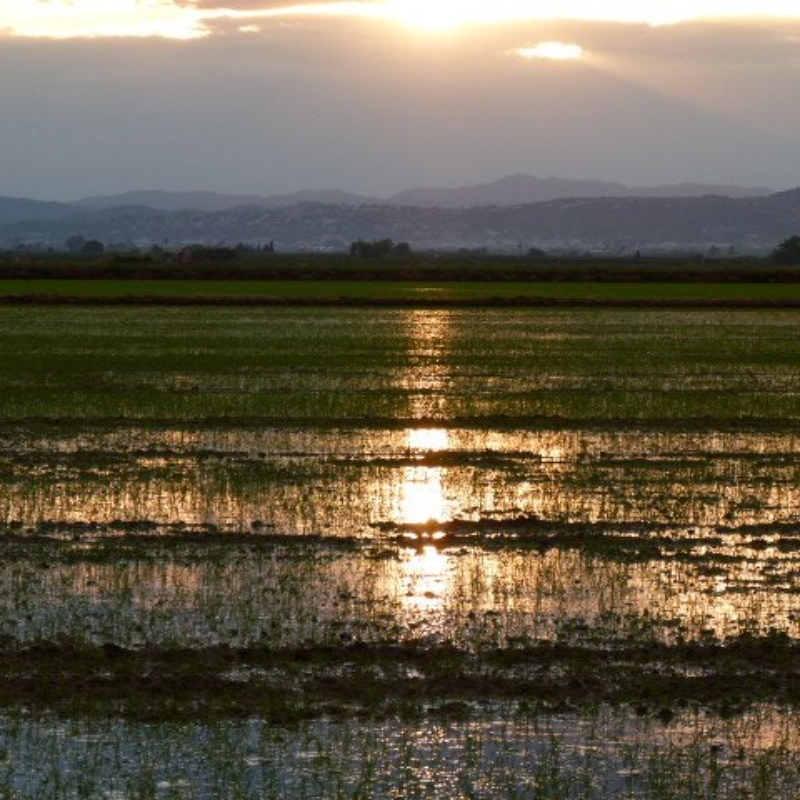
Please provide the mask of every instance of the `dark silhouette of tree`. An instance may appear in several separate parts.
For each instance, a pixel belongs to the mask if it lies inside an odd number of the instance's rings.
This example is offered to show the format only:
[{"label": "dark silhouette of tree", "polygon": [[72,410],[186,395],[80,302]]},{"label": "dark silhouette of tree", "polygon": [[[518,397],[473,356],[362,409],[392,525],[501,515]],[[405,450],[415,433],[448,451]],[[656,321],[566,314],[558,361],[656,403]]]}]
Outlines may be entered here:
[{"label": "dark silhouette of tree", "polygon": [[102,255],[105,251],[105,245],[97,239],[93,239],[87,240],[83,237],[79,235],[75,235],[70,237],[65,241],[64,246],[68,252],[76,254],[89,255]]},{"label": "dark silhouette of tree", "polygon": [[105,251],[105,246],[100,240],[92,239],[85,242],[82,247],[81,252],[86,255],[102,255]]},{"label": "dark silhouette of tree", "polygon": [[794,235],[785,240],[775,247],[771,255],[772,260],[777,263],[784,264],[800,264],[800,236]]},{"label": "dark silhouette of tree", "polygon": [[411,251],[410,245],[404,241],[396,244],[389,238],[385,239],[370,241],[358,240],[353,242],[350,247],[350,254],[354,256],[367,257],[381,257],[391,255],[408,255]]},{"label": "dark silhouette of tree", "polygon": [[189,246],[184,248],[177,254],[176,258],[178,262],[187,264],[194,263],[229,263],[235,261],[238,257],[240,253],[236,248],[230,247],[194,246]]},{"label": "dark silhouette of tree", "polygon": [[83,251],[86,241],[83,236],[75,235],[68,238],[65,242],[65,248],[72,253],[79,253]]}]

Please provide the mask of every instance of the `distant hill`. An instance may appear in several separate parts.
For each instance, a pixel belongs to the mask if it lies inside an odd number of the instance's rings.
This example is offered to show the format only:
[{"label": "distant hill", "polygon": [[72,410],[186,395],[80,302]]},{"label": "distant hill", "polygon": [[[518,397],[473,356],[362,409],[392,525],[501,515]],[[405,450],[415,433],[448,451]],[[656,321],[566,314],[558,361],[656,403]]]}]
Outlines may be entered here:
[{"label": "distant hill", "polygon": [[678,184],[661,185],[650,187],[639,187],[624,191],[622,196],[645,197],[698,197],[711,195],[715,196],[736,198],[757,197],[763,197],[774,193],[771,189],[764,187],[746,187],[735,185],[721,184],[682,183]]},{"label": "distant hill", "polygon": [[70,204],[32,200],[23,198],[5,197],[0,197],[0,225],[5,225],[24,220],[38,219],[43,220],[57,219],[75,213],[75,208]]},{"label": "distant hill", "polygon": [[138,205],[164,211],[221,211],[243,206],[266,208],[285,207],[302,203],[316,203],[357,206],[368,205],[456,208],[497,205],[504,206],[543,202],[559,199],[590,197],[680,197],[701,196],[710,194],[731,197],[753,197],[771,194],[768,188],[725,185],[683,184],[648,187],[628,187],[620,183],[585,180],[570,180],[552,177],[543,179],[525,175],[512,175],[492,182],[457,188],[419,188],[405,190],[386,198],[370,197],[336,189],[302,191],[288,194],[259,195],[245,194],[229,194],[206,191],[176,192],[156,190],[131,191],[115,195],[88,197],[73,204],[83,208],[106,209],[121,206]]},{"label": "distant hill", "polygon": [[88,197],[78,201],[74,204],[84,208],[107,209],[122,206],[138,205],[164,211],[220,211],[245,206],[268,208],[288,206],[306,202],[333,204],[356,205],[379,202],[373,198],[369,198],[339,190],[310,190],[287,194],[279,194],[266,196],[243,194],[229,194],[205,191],[175,192],[156,190],[131,191],[115,195]]},{"label": "distant hill", "polygon": [[357,205],[303,202],[281,207],[240,206],[219,211],[167,211],[139,206],[76,210],[71,215],[20,221],[0,226],[0,240],[8,246],[17,243],[60,246],[69,236],[78,235],[108,243],[129,242],[142,246],[167,243],[173,247],[191,243],[261,243],[274,241],[279,250],[346,250],[353,240],[390,238],[410,243],[413,249],[485,248],[493,251],[524,252],[533,246],[549,251],[590,250],[611,253],[628,253],[634,250],[702,252],[711,247],[734,247],[741,253],[764,253],[792,234],[800,234],[800,189],[758,197],[727,197],[716,195],[693,197],[610,197],[559,199],[545,202],[459,208],[400,206],[385,204]]},{"label": "distant hill", "polygon": [[752,188],[729,185],[684,184],[649,187],[628,187],[620,183],[585,180],[570,180],[552,177],[544,179],[523,175],[513,175],[488,183],[456,188],[422,188],[405,190],[389,198],[390,204],[426,207],[461,208],[495,205],[514,205],[543,202],[559,199],[613,197],[686,197],[710,195],[733,197],[766,196],[772,191],[761,187]]}]

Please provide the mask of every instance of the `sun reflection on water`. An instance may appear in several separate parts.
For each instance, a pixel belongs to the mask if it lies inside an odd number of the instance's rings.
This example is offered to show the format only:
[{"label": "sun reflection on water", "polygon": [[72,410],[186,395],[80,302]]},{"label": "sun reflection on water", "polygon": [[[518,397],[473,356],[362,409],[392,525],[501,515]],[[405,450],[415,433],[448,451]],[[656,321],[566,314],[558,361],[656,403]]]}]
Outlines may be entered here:
[{"label": "sun reflection on water", "polygon": [[407,611],[428,614],[442,610],[448,603],[452,589],[454,564],[452,557],[439,551],[435,545],[425,545],[409,555],[408,560],[404,562],[404,575],[405,593],[404,604]]},{"label": "sun reflection on water", "polygon": [[404,315],[402,328],[407,338],[407,366],[398,373],[397,382],[407,394],[408,412],[411,419],[447,419],[450,415],[452,371],[451,355],[453,334],[453,322],[452,311],[413,310]]},{"label": "sun reflection on water", "polygon": [[[408,560],[404,561],[405,605],[407,611],[414,613],[428,613],[441,610],[446,603],[450,590],[453,566],[451,557],[444,554],[437,549],[435,542],[444,536],[443,532],[435,530],[437,523],[442,523],[452,518],[444,486],[446,471],[443,467],[411,466],[403,469],[400,491],[399,521],[405,524],[424,524],[427,528],[424,533],[408,535],[419,546],[421,536],[425,544],[409,551]],[[408,451],[413,455],[422,456],[430,453],[448,451],[450,444],[449,432],[444,429],[412,429],[407,432]]]},{"label": "sun reflection on water", "polygon": [[400,498],[401,510],[400,514],[402,523],[418,524],[430,522],[440,522],[445,521],[447,515],[442,483],[442,470],[438,468],[416,467],[409,467],[404,469]]},{"label": "sun reflection on water", "polygon": [[[440,552],[435,543],[444,534],[436,525],[453,519],[456,499],[447,495],[448,469],[431,462],[431,456],[451,451],[451,434],[446,428],[411,428],[406,431],[406,449],[410,458],[428,462],[404,466],[399,476],[398,503],[394,518],[400,524],[426,526],[424,531],[409,534],[409,541],[414,544],[401,563],[405,610],[413,615],[425,615],[419,621],[422,626],[432,613],[441,611],[448,604],[453,582],[453,557]],[[408,390],[409,414],[412,419],[447,418],[448,390],[451,377],[447,361],[452,342],[452,314],[446,311],[415,311],[409,313],[404,326],[408,339],[409,368],[403,371],[399,382]]]},{"label": "sun reflection on water", "polygon": [[[410,466],[403,469],[400,490],[400,498],[399,521],[406,524],[418,524],[432,522],[443,522],[450,518],[444,487],[445,469],[441,467],[419,466]],[[449,448],[449,438],[448,431],[443,429],[412,429],[407,432],[407,441],[409,453],[415,456],[421,456],[427,453],[445,451]]]},{"label": "sun reflection on water", "polygon": [[450,441],[449,432],[445,429],[412,429],[407,432],[408,448],[413,451],[440,451],[447,450],[450,445]]}]

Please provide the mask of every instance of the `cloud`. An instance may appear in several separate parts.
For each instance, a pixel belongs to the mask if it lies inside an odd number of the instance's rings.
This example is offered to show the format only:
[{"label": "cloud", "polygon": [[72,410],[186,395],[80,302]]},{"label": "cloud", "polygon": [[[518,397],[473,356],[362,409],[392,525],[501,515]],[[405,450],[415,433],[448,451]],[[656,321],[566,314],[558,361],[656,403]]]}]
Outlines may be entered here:
[{"label": "cloud", "polygon": [[19,37],[70,38],[135,36],[184,39],[201,38],[224,26],[225,21],[239,23],[243,29],[259,23],[288,18],[367,18],[419,30],[445,30],[534,22],[540,24],[553,21],[624,23],[658,26],[698,21],[739,18],[755,25],[767,18],[800,21],[800,11],[796,0],[672,0],[668,3],[658,0],[609,0],[600,4],[595,0],[417,0],[306,0],[302,3],[270,0],[92,0],[15,0],[0,9],[0,31]]},{"label": "cloud", "polygon": [[575,61],[581,59],[584,55],[584,50],[580,45],[554,41],[540,42],[533,46],[517,48],[511,51],[511,54],[527,60]]},{"label": "cloud", "polygon": [[198,11],[177,4],[172,0],[105,0],[99,3],[94,0],[15,0],[11,3],[5,3],[0,13],[0,29],[5,35],[26,38],[50,38],[57,39],[126,37],[188,39],[200,37],[205,34]]},{"label": "cloud", "polygon": [[[283,0],[232,0],[228,2],[221,2],[221,0],[177,0],[176,4],[185,7],[203,10],[212,10],[216,11],[227,10],[238,12],[269,12],[280,11],[287,14],[299,6],[305,7],[312,6],[319,7],[320,12],[325,11],[332,14],[332,8],[324,8],[342,5],[338,0],[317,0],[307,3],[288,3]],[[350,5],[360,4],[365,6],[374,5],[376,0],[355,0]]]},{"label": "cloud", "polygon": [[600,4],[595,0],[439,0],[355,0],[348,2],[333,0],[306,0],[302,2],[277,2],[270,0],[176,0],[185,6],[215,15],[224,13],[285,16],[302,15],[372,16],[385,18],[397,22],[424,24],[426,19],[449,19],[454,25],[493,24],[547,20],[634,23],[656,26],[711,19],[800,19],[800,11],[795,0],[672,0],[668,3],[658,0],[608,0]]},{"label": "cloud", "polygon": [[[374,6],[386,8],[392,13],[402,16],[404,6],[417,6],[432,14],[440,13],[445,8],[465,21],[492,22],[538,20],[574,20],[643,23],[657,25],[704,19],[741,18],[800,18],[800,13],[794,0],[672,0],[668,4],[658,0],[612,0],[600,3],[595,0],[538,0],[534,3],[529,0],[424,0],[423,4],[412,0],[356,0],[348,5]],[[322,13],[327,5],[334,14],[333,6],[342,5],[336,0],[306,0],[302,3],[272,0],[174,0],[179,4],[191,8],[220,10],[225,9],[256,12],[273,11],[291,14],[293,9],[314,6]]]},{"label": "cloud", "polygon": [[769,63],[786,63],[799,58],[800,50],[792,40],[794,34],[800,33],[800,23],[771,20],[745,21],[741,20],[701,21],[660,28],[644,26],[585,25],[572,29],[581,42],[594,51],[601,51],[618,58],[629,58],[641,64],[653,64],[659,62],[666,64],[684,63],[730,65],[740,68]]},{"label": "cloud", "polygon": [[[796,143],[800,137],[800,111],[792,101],[800,74],[800,25],[797,21],[697,22],[652,28],[648,24],[550,20],[463,27],[444,36],[429,36],[379,19],[331,16],[262,18],[244,13],[233,18],[213,17],[215,7],[184,3],[179,9],[201,22],[207,35],[187,43],[166,38],[53,41],[17,36],[0,46],[0,105],[5,109],[0,162],[4,193],[63,198],[135,188],[212,188],[256,193],[333,186],[380,195],[416,184],[464,185],[516,172],[613,179],[632,184],[701,180],[787,187],[798,183]],[[508,56],[516,48],[533,48],[541,42],[575,43],[588,57],[571,66]],[[239,12],[262,11],[277,4],[231,0]]]}]

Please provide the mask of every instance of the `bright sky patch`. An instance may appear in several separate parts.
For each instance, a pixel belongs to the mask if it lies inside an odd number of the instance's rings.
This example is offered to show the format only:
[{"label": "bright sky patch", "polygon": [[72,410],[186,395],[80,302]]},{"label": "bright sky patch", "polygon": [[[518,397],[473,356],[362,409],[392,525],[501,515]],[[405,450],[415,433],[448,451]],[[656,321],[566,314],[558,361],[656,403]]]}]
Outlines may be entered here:
[{"label": "bright sky patch", "polygon": [[584,54],[583,48],[576,44],[568,44],[560,42],[550,41],[552,42],[541,42],[534,46],[519,48],[513,51],[515,55],[527,60],[577,61],[581,59]]},{"label": "bright sky patch", "polygon": [[0,32],[25,37],[66,39],[71,38],[116,37],[160,37],[176,39],[191,39],[204,35],[205,31],[198,11],[179,6],[172,0],[45,0],[15,0],[4,3],[0,11]]},{"label": "bright sky patch", "polygon": [[208,34],[215,20],[230,19],[254,22],[271,18],[294,16],[329,16],[375,18],[429,32],[452,30],[460,26],[543,20],[576,20],[663,25],[702,19],[782,17],[788,19],[800,19],[800,4],[795,0],[625,0],[490,0],[352,0],[348,2],[313,2],[280,4],[266,0],[261,4],[256,0],[220,0],[217,6],[210,0],[193,3],[189,0],[12,0],[0,8],[0,32],[17,36],[63,38],[129,36],[158,36],[179,39],[195,38]]}]

